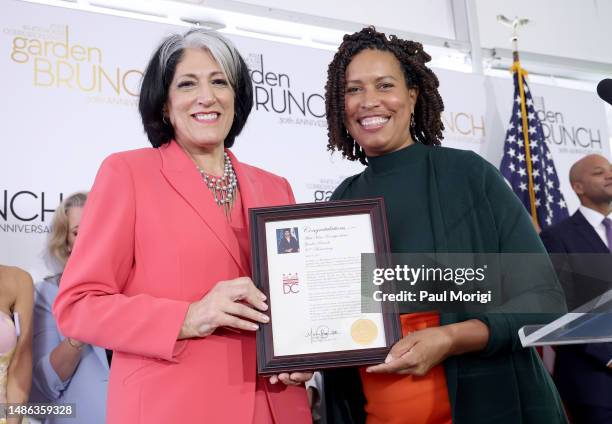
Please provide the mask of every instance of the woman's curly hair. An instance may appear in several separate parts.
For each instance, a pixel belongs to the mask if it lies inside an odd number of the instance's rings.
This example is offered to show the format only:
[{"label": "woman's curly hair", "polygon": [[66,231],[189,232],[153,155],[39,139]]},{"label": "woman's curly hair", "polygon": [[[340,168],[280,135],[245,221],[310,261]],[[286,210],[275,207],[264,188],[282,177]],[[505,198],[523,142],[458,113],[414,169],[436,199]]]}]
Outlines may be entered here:
[{"label": "woman's curly hair", "polygon": [[410,133],[414,141],[429,145],[441,145],[444,127],[441,116],[444,106],[442,99],[438,91],[439,81],[435,74],[425,64],[432,59],[423,49],[422,44],[417,42],[399,39],[394,34],[388,37],[383,33],[377,32],[374,27],[367,27],[356,33],[344,36],[343,41],[328,68],[328,75],[325,91],[325,101],[328,130],[328,151],[341,151],[343,156],[351,161],[358,160],[363,164],[367,164],[365,153],[348,132],[344,124],[345,86],[346,69],[354,56],[363,50],[369,49],[392,52],[401,65],[408,88],[418,88],[418,93]]}]

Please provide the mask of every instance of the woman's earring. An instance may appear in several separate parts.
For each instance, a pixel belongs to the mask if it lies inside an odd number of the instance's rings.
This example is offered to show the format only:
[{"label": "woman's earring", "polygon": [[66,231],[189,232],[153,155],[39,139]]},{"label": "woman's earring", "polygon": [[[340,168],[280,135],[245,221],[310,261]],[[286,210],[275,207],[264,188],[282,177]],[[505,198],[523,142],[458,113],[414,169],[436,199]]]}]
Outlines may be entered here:
[{"label": "woman's earring", "polygon": [[415,126],[414,113],[411,113],[410,123],[410,127],[413,131],[415,128]]},{"label": "woman's earring", "polygon": [[162,120],[165,125],[169,125],[169,123],[167,122],[165,114],[163,115],[162,116]]},{"label": "woman's earring", "polygon": [[349,132],[349,131],[345,129],[345,137],[348,141],[355,142],[354,138],[352,136]]}]

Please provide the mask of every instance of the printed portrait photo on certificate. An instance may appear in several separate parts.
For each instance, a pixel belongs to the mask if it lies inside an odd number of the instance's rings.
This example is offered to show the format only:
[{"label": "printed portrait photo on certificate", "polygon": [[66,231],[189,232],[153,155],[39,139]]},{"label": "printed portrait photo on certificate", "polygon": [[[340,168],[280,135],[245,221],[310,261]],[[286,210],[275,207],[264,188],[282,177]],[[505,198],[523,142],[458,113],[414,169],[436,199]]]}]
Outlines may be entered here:
[{"label": "printed portrait photo on certificate", "polygon": [[280,254],[293,253],[297,253],[300,251],[299,240],[299,233],[297,227],[290,228],[284,228],[276,230],[277,247],[277,253]]}]

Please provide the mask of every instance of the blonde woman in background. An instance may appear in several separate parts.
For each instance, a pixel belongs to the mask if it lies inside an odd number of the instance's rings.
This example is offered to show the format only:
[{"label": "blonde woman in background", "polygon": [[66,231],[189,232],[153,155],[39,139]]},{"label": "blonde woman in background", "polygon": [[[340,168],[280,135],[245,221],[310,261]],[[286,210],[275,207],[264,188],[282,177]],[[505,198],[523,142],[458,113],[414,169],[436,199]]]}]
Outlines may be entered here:
[{"label": "blonde woman in background", "polygon": [[[32,324],[33,290],[32,279],[29,274],[19,268],[0,265],[0,405],[5,404],[15,405],[26,403],[30,389],[32,373]],[[6,414],[0,414],[0,424],[22,423],[21,419],[16,417],[6,418]]]},{"label": "blonde woman in background", "polygon": [[[61,272],[36,284],[36,296],[34,314],[34,375],[31,402],[57,403],[62,406],[75,404],[76,417],[59,415],[47,417],[45,423],[82,423],[93,424],[105,422],[105,409],[110,357],[103,348],[85,344],[78,340],[64,337],[57,328],[51,309],[59,288]],[[63,269],[70,255],[77,237],[83,207],[87,198],[87,193],[75,193],[64,200],[56,210],[53,218],[52,231],[47,244],[47,255]]]}]

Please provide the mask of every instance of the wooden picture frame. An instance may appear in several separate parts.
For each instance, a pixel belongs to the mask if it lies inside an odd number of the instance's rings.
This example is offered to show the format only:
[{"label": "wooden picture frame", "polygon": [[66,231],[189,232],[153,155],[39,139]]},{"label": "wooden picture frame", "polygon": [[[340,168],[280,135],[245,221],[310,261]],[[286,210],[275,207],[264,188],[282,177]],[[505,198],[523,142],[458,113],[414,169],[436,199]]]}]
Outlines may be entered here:
[{"label": "wooden picture frame", "polygon": [[[360,253],[373,253],[377,267],[387,267],[390,249],[383,198],[312,203],[249,209],[252,256],[252,273],[254,282],[267,297],[271,322],[261,325],[256,335],[258,373],[264,375],[286,372],[372,364],[383,362],[391,346],[402,337],[398,309],[394,302],[380,302],[380,312],[364,312],[356,309],[356,300],[361,301],[361,257]],[[355,270],[360,270],[357,280]]]}]

